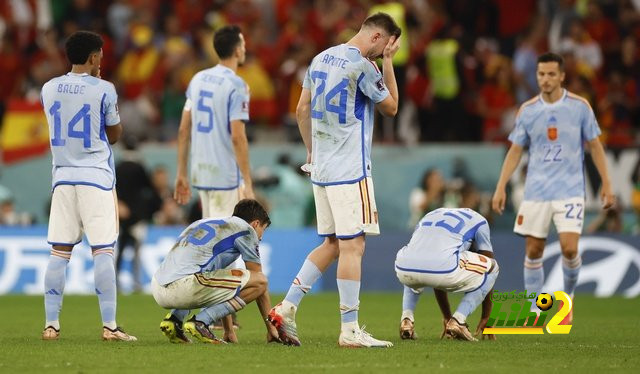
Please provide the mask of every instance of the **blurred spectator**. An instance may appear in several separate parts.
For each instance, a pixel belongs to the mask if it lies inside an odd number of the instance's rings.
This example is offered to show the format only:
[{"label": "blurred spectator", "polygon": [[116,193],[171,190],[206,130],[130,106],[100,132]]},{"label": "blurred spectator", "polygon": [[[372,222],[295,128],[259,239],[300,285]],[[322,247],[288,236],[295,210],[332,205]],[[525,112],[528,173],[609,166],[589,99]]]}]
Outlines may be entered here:
[{"label": "blurred spectator", "polygon": [[151,182],[154,192],[151,198],[150,204],[153,208],[154,212],[152,217],[154,224],[163,226],[172,225],[182,225],[186,223],[185,218],[185,214],[181,208],[173,198],[173,192],[169,182],[169,175],[165,166],[161,165],[155,167],[152,173]]},{"label": "blurred spectator", "polygon": [[14,204],[13,195],[9,189],[1,185],[0,186],[0,226],[27,226],[33,224],[33,217],[29,214],[25,212],[16,212]]},{"label": "blurred spectator", "polygon": [[418,187],[414,188],[411,192],[409,199],[410,218],[409,225],[411,228],[428,212],[444,206],[445,196],[445,181],[441,173],[438,169],[428,169],[423,176]]},{"label": "blurred spectator", "polygon": [[493,60],[485,67],[486,73],[487,81],[482,85],[478,99],[478,111],[483,120],[482,137],[485,142],[505,141],[508,133],[502,133],[502,120],[509,109],[513,108],[515,104],[515,100],[512,93],[511,70],[511,65],[508,59],[503,56],[495,56]]},{"label": "blurred spectator", "polygon": [[532,97],[536,96],[539,91],[537,81],[537,57],[543,50],[539,49],[544,33],[544,29],[546,22],[542,18],[534,22],[533,26],[525,35],[518,46],[514,54],[513,61],[513,65],[514,77],[516,85],[516,96],[517,104],[521,104]]},{"label": "blurred spectator", "polygon": [[581,20],[575,19],[571,24],[568,36],[562,39],[559,48],[562,53],[572,53],[576,58],[578,63],[585,67],[582,68],[588,71],[587,75],[592,76],[599,71],[603,64],[603,58],[601,49],[595,40],[594,41],[585,29]]}]

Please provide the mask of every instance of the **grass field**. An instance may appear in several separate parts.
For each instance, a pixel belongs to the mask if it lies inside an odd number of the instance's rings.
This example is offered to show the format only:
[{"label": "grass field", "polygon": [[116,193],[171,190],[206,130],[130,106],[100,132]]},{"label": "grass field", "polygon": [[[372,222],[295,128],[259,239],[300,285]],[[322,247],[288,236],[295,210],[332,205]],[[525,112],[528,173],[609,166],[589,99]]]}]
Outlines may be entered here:
[{"label": "grass field", "polygon": [[[150,296],[133,295],[119,297],[118,320],[125,330],[137,336],[139,341],[135,343],[109,343],[100,341],[101,328],[96,297],[85,296],[65,296],[61,325],[61,340],[52,342],[39,340],[43,325],[43,297],[1,296],[2,317],[0,321],[0,373],[49,372],[87,373],[92,372],[244,372],[262,373],[317,372],[426,372],[432,370],[479,372],[545,372],[549,371],[594,372],[604,370],[618,372],[637,372],[640,362],[639,334],[640,330],[640,299],[600,299],[578,295],[575,302],[575,321],[570,335],[516,335],[500,336],[496,342],[483,341],[476,343],[438,340],[442,325],[433,295],[424,295],[418,306],[416,326],[420,339],[416,341],[400,341],[397,330],[401,305],[401,294],[367,293],[361,295],[360,320],[376,337],[393,341],[395,346],[389,349],[342,349],[337,346],[339,322],[337,293],[312,294],[303,301],[297,319],[303,347],[290,347],[264,343],[264,328],[254,305],[250,305],[238,315],[242,327],[238,334],[241,344],[223,346],[202,344],[174,345],[168,343],[157,327],[165,312],[155,304]],[[478,318],[475,314],[469,321],[474,329]],[[273,301],[279,301],[281,296],[274,296]]]}]

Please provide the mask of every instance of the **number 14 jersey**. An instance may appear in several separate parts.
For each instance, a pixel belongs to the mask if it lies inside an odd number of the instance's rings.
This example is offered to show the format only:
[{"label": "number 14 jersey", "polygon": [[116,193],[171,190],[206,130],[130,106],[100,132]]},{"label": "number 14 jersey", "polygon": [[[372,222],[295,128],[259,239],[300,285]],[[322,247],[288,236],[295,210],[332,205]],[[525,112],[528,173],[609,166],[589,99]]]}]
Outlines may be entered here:
[{"label": "number 14 jersey", "polygon": [[355,183],[366,177],[371,175],[371,147],[374,116],[374,104],[383,101],[389,94],[381,73],[375,63],[362,56],[359,50],[352,46],[342,44],[323,51],[312,60],[304,78],[303,87],[311,91],[312,154],[312,170],[311,179],[314,184],[327,185]]},{"label": "number 14 jersey", "polygon": [[52,176],[52,187],[65,184],[72,185],[88,185],[107,190],[113,189],[115,182],[114,163],[112,151],[106,136],[105,127],[119,124],[120,120],[117,107],[117,95],[113,84],[87,74],[68,73],[62,76],[54,78],[44,84],[41,93],[41,98],[49,128],[53,167]]}]

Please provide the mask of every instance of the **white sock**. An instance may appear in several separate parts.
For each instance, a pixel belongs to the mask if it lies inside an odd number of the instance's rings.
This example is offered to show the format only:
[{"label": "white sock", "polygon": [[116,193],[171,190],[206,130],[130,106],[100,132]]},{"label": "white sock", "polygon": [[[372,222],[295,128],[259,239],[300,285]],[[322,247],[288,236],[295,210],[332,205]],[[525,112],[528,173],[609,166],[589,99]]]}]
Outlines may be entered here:
[{"label": "white sock", "polygon": [[401,318],[401,321],[407,318],[412,322],[414,322],[414,315],[413,310],[403,310]]},{"label": "white sock", "polygon": [[57,330],[60,330],[60,325],[58,320],[54,321],[46,321],[45,326],[45,328],[50,326]]},{"label": "white sock", "polygon": [[456,311],[453,315],[453,319],[454,318],[461,324],[467,323],[466,322],[466,316],[461,313],[457,312]]},{"label": "white sock", "polygon": [[346,332],[351,332],[359,330],[359,325],[357,321],[352,321],[354,322],[346,322],[341,324],[341,331]]}]

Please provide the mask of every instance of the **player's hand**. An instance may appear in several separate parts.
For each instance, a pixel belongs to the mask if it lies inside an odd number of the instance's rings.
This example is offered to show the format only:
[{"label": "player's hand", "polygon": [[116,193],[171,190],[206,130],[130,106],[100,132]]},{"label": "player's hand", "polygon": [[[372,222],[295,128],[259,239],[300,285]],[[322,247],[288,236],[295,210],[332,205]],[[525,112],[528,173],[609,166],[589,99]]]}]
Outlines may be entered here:
[{"label": "player's hand", "polygon": [[446,338],[449,339],[452,337],[446,332],[446,326],[448,322],[449,318],[443,318],[443,330],[441,334],[440,339]]},{"label": "player's hand", "polygon": [[605,184],[602,188],[600,193],[601,195],[602,208],[604,209],[608,209],[614,206],[616,202],[616,197],[613,193],[610,186]]},{"label": "player's hand", "polygon": [[267,322],[267,343],[277,342],[278,343],[282,343],[277,330],[270,322]]},{"label": "player's hand", "polygon": [[186,205],[191,199],[191,191],[189,183],[186,177],[178,176],[175,182],[174,198],[178,204],[182,205]]},{"label": "player's hand", "polygon": [[496,189],[493,196],[492,201],[492,208],[496,213],[501,214],[503,213],[505,206],[506,198],[506,194],[504,190],[505,189]]},{"label": "player's hand", "polygon": [[234,344],[238,343],[238,339],[236,334],[233,330],[227,333],[226,330],[223,336],[223,340],[228,343],[232,343]]},{"label": "player's hand", "polygon": [[486,339],[491,340],[496,340],[496,336],[493,334],[483,334],[483,331],[486,326],[488,320],[488,316],[487,318],[483,318],[479,321],[475,334],[476,337],[482,340]]},{"label": "player's hand", "polygon": [[387,44],[384,49],[383,54],[383,58],[393,58],[397,51],[399,50],[400,46],[399,42],[400,38],[396,38],[395,36],[391,36]]},{"label": "player's hand", "polygon": [[253,189],[252,184],[245,184],[243,194],[245,199],[255,199],[255,194]]}]

